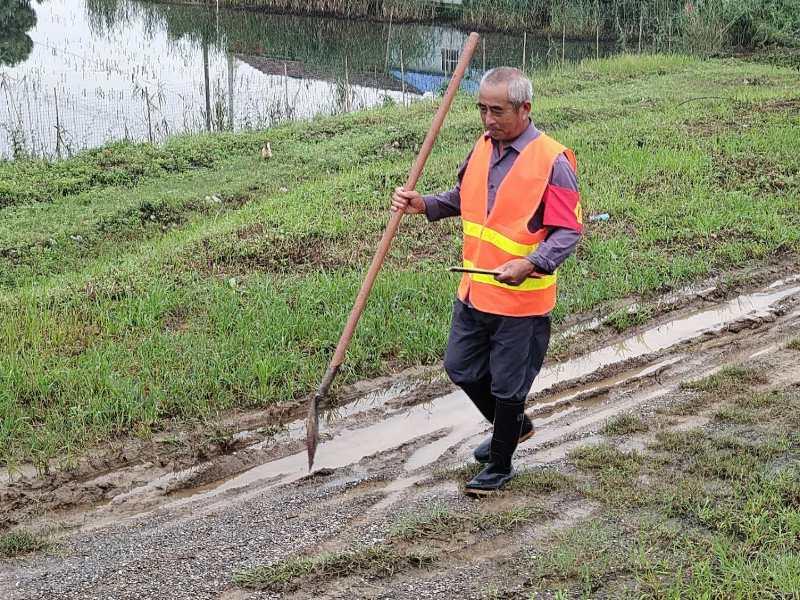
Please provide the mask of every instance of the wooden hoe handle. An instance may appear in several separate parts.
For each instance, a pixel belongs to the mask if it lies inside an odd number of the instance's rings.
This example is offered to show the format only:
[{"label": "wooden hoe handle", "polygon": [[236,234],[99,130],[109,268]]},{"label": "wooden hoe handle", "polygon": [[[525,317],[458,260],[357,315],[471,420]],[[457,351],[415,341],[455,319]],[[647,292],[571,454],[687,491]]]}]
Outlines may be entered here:
[{"label": "wooden hoe handle", "polygon": [[[367,301],[374,283],[398,229],[403,216],[402,210],[393,213],[384,232],[375,255],[363,282],[340,338],[331,361],[317,392],[311,400],[307,422],[307,446],[309,457],[309,470],[312,466],[318,440],[318,411],[319,401],[326,396],[333,381],[345,357],[347,349]],[[469,36],[462,51],[461,56],[439,107],[406,181],[405,189],[414,190],[462,80],[471,60],[480,38],[478,34],[473,32]]]}]

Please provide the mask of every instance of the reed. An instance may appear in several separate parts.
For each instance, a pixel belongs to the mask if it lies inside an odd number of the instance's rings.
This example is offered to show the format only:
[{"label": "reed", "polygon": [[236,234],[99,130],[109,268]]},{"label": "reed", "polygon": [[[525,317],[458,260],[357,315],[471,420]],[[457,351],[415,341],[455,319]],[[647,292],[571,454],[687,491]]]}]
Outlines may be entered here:
[{"label": "reed", "polygon": [[[357,0],[222,0],[218,3],[221,7],[254,8],[294,14],[319,15],[334,15],[348,18],[393,19],[403,21],[418,21],[434,19],[437,15],[438,3],[425,0],[373,0],[365,2]],[[216,5],[216,0],[184,0],[186,4]]]},{"label": "reed", "polygon": [[[444,21],[459,26],[483,30],[508,31],[531,31],[543,36],[570,38],[616,40],[626,49],[662,51],[676,49],[687,49],[707,54],[728,47],[752,47],[770,44],[800,46],[800,13],[797,9],[797,0],[723,0],[719,2],[699,2],[687,0],[465,0],[459,5],[432,0],[373,0],[365,2],[353,0],[220,0],[219,6],[304,15],[328,15],[346,18],[400,22],[405,21]],[[217,7],[217,0],[178,0],[179,3]]]}]

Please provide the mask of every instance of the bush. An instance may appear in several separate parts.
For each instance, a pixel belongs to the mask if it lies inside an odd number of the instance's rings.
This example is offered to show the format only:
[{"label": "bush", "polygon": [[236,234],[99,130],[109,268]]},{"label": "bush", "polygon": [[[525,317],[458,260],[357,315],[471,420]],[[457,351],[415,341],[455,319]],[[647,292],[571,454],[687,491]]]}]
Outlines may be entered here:
[{"label": "bush", "polygon": [[727,48],[743,48],[750,49],[769,45],[800,46],[800,0],[731,0],[713,1],[691,0],[687,3],[683,19],[683,33],[687,48],[691,51],[712,54]]}]

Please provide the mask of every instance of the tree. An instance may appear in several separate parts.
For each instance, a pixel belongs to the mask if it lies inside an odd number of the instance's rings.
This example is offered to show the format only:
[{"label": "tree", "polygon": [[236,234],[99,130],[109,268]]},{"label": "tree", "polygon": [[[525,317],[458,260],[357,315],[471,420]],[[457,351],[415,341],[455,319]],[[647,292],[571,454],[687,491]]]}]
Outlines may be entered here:
[{"label": "tree", "polygon": [[30,0],[0,0],[0,65],[14,66],[27,59],[33,47],[33,43],[27,32],[36,25],[36,15],[30,4]]}]

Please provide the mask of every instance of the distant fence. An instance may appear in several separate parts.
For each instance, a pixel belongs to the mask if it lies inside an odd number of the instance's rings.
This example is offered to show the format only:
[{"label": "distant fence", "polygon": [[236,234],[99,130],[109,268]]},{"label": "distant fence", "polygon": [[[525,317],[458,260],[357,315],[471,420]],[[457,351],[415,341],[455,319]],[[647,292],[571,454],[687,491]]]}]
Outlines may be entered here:
[{"label": "distant fence", "polygon": [[[401,36],[401,26],[382,29],[384,37],[366,60],[362,51],[355,60],[350,47],[347,54],[328,56],[325,64],[316,64],[312,56],[304,60],[274,56],[274,50],[239,43],[237,37],[215,46],[197,40],[191,52],[203,52],[203,77],[195,72],[183,82],[180,74],[166,82],[148,81],[137,73],[120,73],[115,64],[71,54],[86,79],[72,88],[60,81],[56,86],[35,68],[16,76],[0,73],[0,158],[36,157],[59,158],[84,149],[122,140],[157,143],[174,134],[224,130],[260,129],[291,120],[352,111],[387,102],[405,103],[424,93],[441,91],[458,56],[464,34],[451,28],[445,37],[438,28],[428,28],[410,40]],[[485,36],[472,65],[477,74],[497,64],[512,64],[529,70],[567,60],[608,54],[614,47],[596,40],[592,43],[568,41],[565,36],[543,38],[527,34]],[[412,51],[413,65],[407,65],[408,51]],[[422,41],[430,44],[421,56]],[[475,90],[475,78],[466,87]]]},{"label": "distant fence", "polygon": [[[0,157],[11,158],[30,156],[54,158],[67,156],[84,149],[122,140],[158,143],[171,135],[237,129],[261,129],[283,122],[310,117],[316,114],[332,114],[361,109],[388,101],[397,102],[414,99],[410,89],[404,94],[400,82],[389,85],[389,78],[376,73],[373,80],[372,74],[353,74],[352,82],[345,76],[332,76],[326,81],[322,79],[306,80],[290,76],[288,62],[273,61],[286,67],[287,74],[264,76],[263,85],[255,85],[251,80],[243,78],[230,82],[226,76],[210,77],[208,95],[202,86],[177,89],[173,86],[137,87],[122,91],[115,90],[90,97],[74,97],[65,87],[44,89],[34,80],[28,78],[16,79],[0,74]],[[244,62],[247,58],[243,56],[235,59]]]}]

